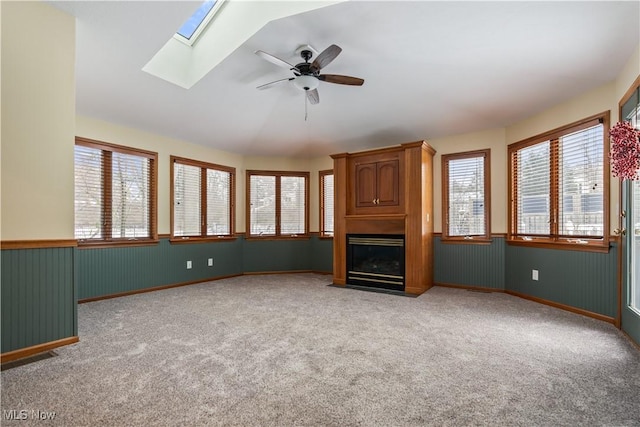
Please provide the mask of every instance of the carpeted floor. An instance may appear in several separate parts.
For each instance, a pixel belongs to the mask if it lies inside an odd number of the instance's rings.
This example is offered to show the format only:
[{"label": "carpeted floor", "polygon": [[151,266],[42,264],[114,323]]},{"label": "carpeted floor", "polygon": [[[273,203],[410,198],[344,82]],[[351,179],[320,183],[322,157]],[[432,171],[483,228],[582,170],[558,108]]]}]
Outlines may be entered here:
[{"label": "carpeted floor", "polygon": [[[415,426],[419,425],[608,426],[640,426],[640,353],[612,325],[500,293],[482,293],[436,287],[416,299],[330,287],[330,275],[294,274],[286,275],[248,276],[79,305],[79,344],[57,349],[58,356],[1,372],[3,425],[116,426],[232,425],[243,426]],[[30,411],[56,412],[53,421],[35,421]],[[30,412],[26,421],[6,421],[10,410]]]}]

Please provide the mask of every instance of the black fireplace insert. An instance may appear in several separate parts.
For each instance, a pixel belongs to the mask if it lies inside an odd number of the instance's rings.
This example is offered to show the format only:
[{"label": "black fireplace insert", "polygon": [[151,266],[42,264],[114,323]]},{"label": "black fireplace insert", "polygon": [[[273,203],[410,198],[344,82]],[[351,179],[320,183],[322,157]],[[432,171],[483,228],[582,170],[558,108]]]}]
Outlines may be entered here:
[{"label": "black fireplace insert", "polygon": [[347,284],[401,291],[405,291],[405,243],[404,235],[362,234],[347,234]]}]

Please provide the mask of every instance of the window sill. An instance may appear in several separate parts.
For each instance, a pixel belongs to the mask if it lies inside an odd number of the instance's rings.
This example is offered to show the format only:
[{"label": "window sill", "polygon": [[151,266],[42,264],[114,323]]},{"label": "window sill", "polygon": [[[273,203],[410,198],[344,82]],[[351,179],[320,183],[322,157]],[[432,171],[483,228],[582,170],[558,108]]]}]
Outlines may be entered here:
[{"label": "window sill", "polygon": [[589,252],[608,253],[610,248],[608,241],[606,242],[592,242],[584,244],[580,244],[564,241],[535,240],[524,240],[512,237],[507,239],[507,245],[520,246],[540,248],[579,251]]},{"label": "window sill", "polygon": [[231,235],[233,236],[221,236],[199,237],[170,237],[169,240],[170,244],[187,244],[210,243],[220,241],[233,241],[237,240],[237,236]]},{"label": "window sill", "polygon": [[296,235],[276,236],[271,235],[269,236],[265,236],[247,235],[244,239],[248,241],[255,240],[253,241],[266,240],[309,240],[311,235],[305,234],[300,234]]},{"label": "window sill", "polygon": [[440,241],[444,244],[454,244],[477,245],[488,245],[492,243],[493,239],[482,236],[476,236],[478,237],[468,238],[469,239],[463,238],[459,238],[441,237]]},{"label": "window sill", "polygon": [[154,239],[141,239],[137,240],[129,240],[97,241],[85,241],[79,240],[77,245],[79,249],[100,248],[130,247],[141,246],[154,246],[158,244],[160,240]]},{"label": "window sill", "polygon": [[318,238],[322,240],[333,240],[334,236],[333,234],[329,235],[328,234],[324,235],[319,235]]}]

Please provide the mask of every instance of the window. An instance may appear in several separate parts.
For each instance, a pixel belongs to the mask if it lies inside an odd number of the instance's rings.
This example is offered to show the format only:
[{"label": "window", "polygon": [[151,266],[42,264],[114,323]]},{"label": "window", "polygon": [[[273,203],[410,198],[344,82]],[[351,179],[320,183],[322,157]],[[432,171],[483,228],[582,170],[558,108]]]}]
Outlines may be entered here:
[{"label": "window", "polygon": [[[620,236],[622,262],[629,267],[623,268],[623,281],[624,302],[636,315],[640,315],[640,180],[626,180],[621,183],[622,194],[617,235],[626,228],[626,234]],[[621,120],[628,121],[635,129],[640,129],[640,75],[621,101],[619,111]],[[624,217],[621,212],[625,212]]]},{"label": "window", "polygon": [[510,193],[509,216],[509,242],[521,244],[561,245],[575,247],[608,249],[609,205],[609,178],[608,147],[609,111],[544,134],[510,145],[508,149],[509,161],[509,189]]},{"label": "window", "polygon": [[156,199],[157,153],[134,149],[77,137],[74,156],[75,170],[75,236],[80,244],[99,243],[131,243],[157,240]]},{"label": "window", "polygon": [[247,171],[247,232],[250,237],[276,237],[308,235],[308,190],[309,172],[282,172],[260,171]]},{"label": "window", "polygon": [[218,11],[225,0],[205,0],[199,7],[184,23],[176,33],[175,32],[174,38],[190,46],[192,45],[206,27],[213,17]]},{"label": "window", "polygon": [[320,193],[320,236],[325,237],[333,236],[334,232],[334,176],[332,170],[319,171]]},{"label": "window", "polygon": [[443,217],[444,221],[442,239],[444,240],[472,242],[477,241],[486,241],[491,238],[490,231],[490,149],[445,155],[442,156],[443,208]]},{"label": "window", "polygon": [[183,240],[232,237],[234,232],[234,218],[233,209],[235,197],[235,168],[223,166],[171,156],[171,238]]}]

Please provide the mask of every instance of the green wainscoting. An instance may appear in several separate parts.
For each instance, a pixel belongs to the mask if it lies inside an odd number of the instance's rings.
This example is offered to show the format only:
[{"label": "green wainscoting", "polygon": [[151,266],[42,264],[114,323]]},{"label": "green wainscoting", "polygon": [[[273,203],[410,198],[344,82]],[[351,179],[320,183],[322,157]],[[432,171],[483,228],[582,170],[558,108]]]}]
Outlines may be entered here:
[{"label": "green wainscoting", "polygon": [[310,261],[310,269],[315,272],[328,273],[333,273],[333,239],[321,238],[314,236],[311,238]]},{"label": "green wainscoting", "polygon": [[[614,244],[608,253],[603,253],[549,249],[515,246],[506,246],[506,289],[512,291],[584,310],[605,316],[615,318],[617,313],[617,248]],[[539,281],[532,280],[532,269],[539,270]]]},{"label": "green wainscoting", "polygon": [[460,285],[505,290],[505,238],[495,236],[490,244],[468,244],[458,243],[452,244],[444,243],[437,236],[434,240],[434,283],[439,284]]},{"label": "green wainscoting", "polygon": [[[272,240],[245,240],[242,236],[234,241],[221,241],[209,243],[179,244],[171,244],[168,239],[162,239],[158,245],[152,246],[109,248],[84,248],[76,250],[76,266],[78,289],[78,300],[87,299],[162,286],[254,272],[306,270],[332,272],[332,241],[314,237],[310,239]],[[208,258],[213,258],[214,265],[210,268],[207,264]],[[186,263],[192,260],[192,269],[186,269]]]},{"label": "green wainscoting", "polygon": [[[180,244],[171,244],[168,239],[161,239],[158,245],[114,248],[77,248],[76,253],[76,264],[78,291],[78,300],[86,299],[168,285],[204,280],[218,277],[241,274],[243,270],[242,259],[242,238],[231,241],[220,241],[208,243]],[[213,266],[207,266],[208,257],[213,259]],[[187,261],[192,261],[192,268],[187,270]]]},{"label": "green wainscoting", "polygon": [[243,247],[243,258],[244,272],[248,273],[257,272],[307,270],[311,269],[310,259],[311,249],[311,239],[300,239],[292,238],[284,240],[245,240]]},{"label": "green wainscoting", "polygon": [[[77,335],[76,301],[163,286],[255,272],[307,270],[331,273],[333,266],[333,241],[313,236],[309,239],[273,240],[246,240],[242,237],[232,241],[220,241],[208,243],[172,244],[165,238],[153,246],[106,248],[59,248],[2,250],[2,314],[2,353]],[[488,288],[511,291],[614,318],[617,312],[617,249],[615,245],[607,254],[599,253],[542,249],[507,245],[504,238],[498,237],[487,245],[443,244],[439,238],[434,238],[434,280],[438,283]],[[539,282],[531,279],[531,269],[539,270]],[[207,266],[207,258],[213,258],[214,266]],[[192,269],[187,269],[185,263],[192,260]]]},{"label": "green wainscoting", "polygon": [[74,248],[63,248],[13,249],[2,249],[1,254],[1,333],[1,354],[12,351],[75,336],[77,335],[76,300],[74,285]]}]

